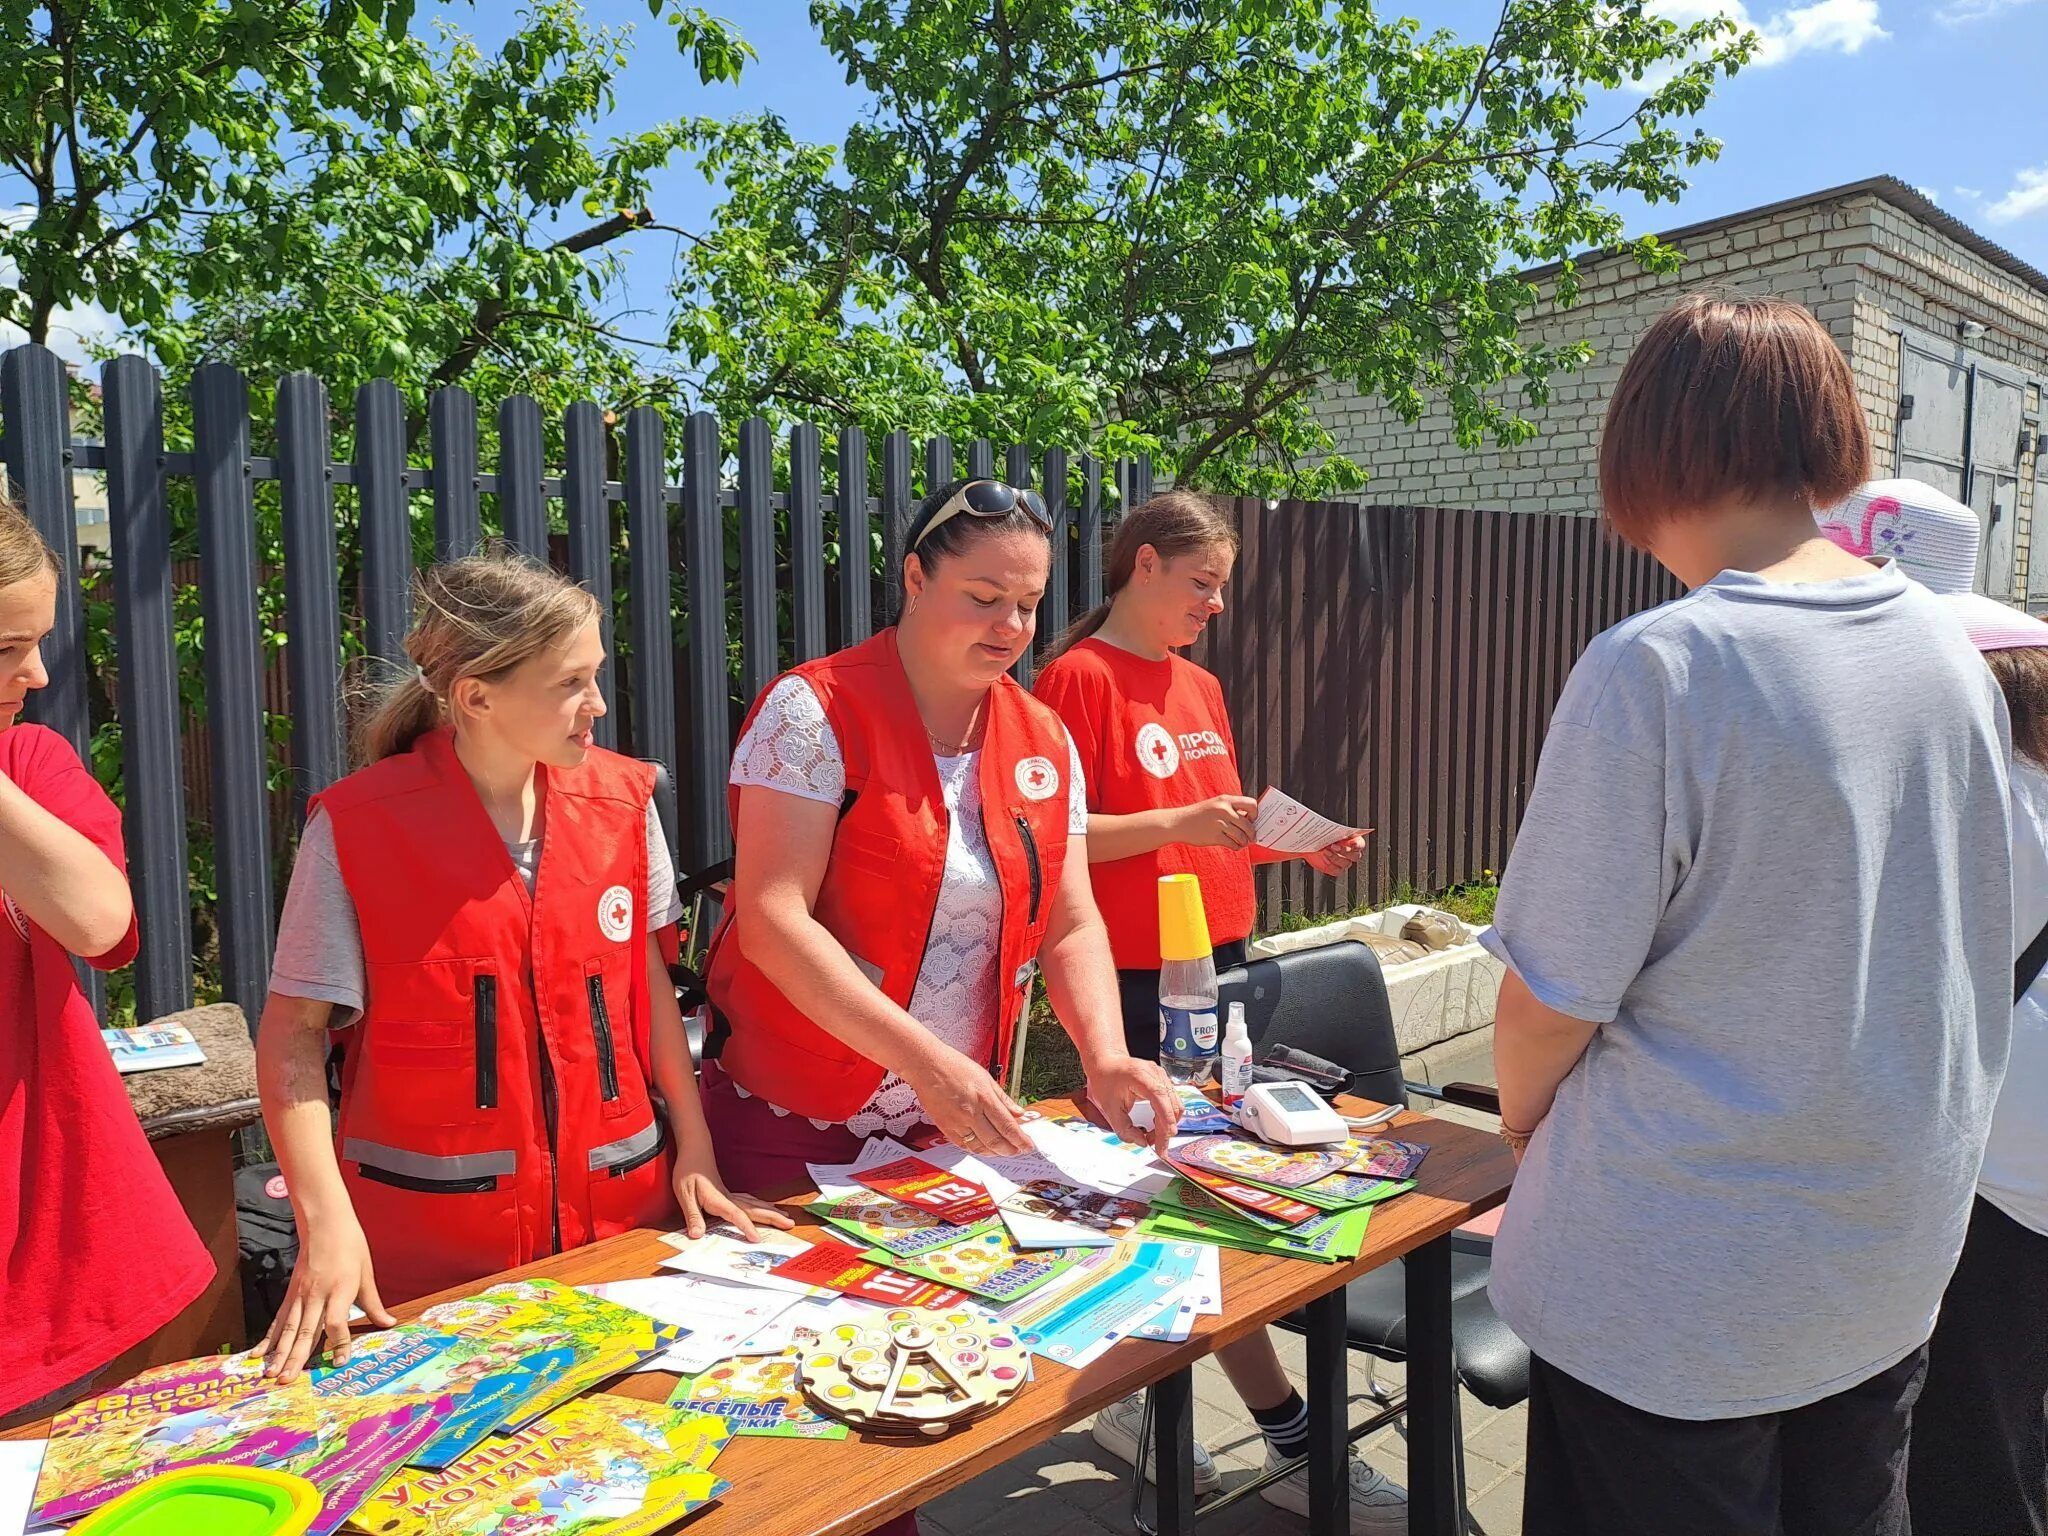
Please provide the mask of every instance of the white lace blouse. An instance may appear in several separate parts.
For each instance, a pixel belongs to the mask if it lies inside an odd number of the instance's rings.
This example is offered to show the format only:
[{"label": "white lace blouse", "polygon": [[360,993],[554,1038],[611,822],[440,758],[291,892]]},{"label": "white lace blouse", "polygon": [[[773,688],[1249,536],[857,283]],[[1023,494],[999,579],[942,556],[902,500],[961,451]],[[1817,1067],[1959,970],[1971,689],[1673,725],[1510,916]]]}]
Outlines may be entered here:
[{"label": "white lace blouse", "polygon": [[[981,819],[977,751],[951,757],[933,754],[950,816],[946,860],[930,937],[907,1011],[938,1038],[976,1060],[985,1059],[994,1035],[999,992],[995,970],[1003,901]],[[844,795],[844,765],[839,745],[817,695],[801,677],[789,676],[776,683],[735,751],[730,781],[736,786],[765,788],[837,806]],[[925,1118],[911,1088],[891,1072],[864,1107],[845,1122],[855,1135],[900,1134]],[[1069,835],[1086,833],[1087,807],[1080,759],[1069,738]]]}]

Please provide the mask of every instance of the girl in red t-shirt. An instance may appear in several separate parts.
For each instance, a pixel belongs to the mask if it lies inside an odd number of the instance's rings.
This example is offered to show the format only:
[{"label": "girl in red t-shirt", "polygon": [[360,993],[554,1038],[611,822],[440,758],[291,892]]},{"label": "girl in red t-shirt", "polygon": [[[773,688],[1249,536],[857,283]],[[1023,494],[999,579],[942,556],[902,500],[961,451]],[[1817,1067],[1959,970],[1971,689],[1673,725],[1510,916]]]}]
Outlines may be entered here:
[{"label": "girl in red t-shirt", "polygon": [[[1132,1056],[1156,1060],[1159,1047],[1157,878],[1190,871],[1200,880],[1218,970],[1242,962],[1254,920],[1253,864],[1287,858],[1252,846],[1255,800],[1243,794],[1225,702],[1215,676],[1176,652],[1194,644],[1217,613],[1238,552],[1236,531],[1207,498],[1179,489],[1152,498],[1123,518],[1107,558],[1108,601],[1083,616],[1059,639],[1034,691],[1061,715],[1079,752],[1087,784],[1089,868],[1118,969],[1127,1044]],[[1307,1453],[1307,1413],[1263,1330],[1217,1352],[1219,1360],[1266,1435],[1270,1466]],[[1354,1455],[1350,1468],[1353,1531],[1405,1531],[1406,1493]],[[1134,1395],[1099,1412],[1092,1431],[1099,1445],[1135,1462],[1143,1395]],[[1305,857],[1312,866],[1334,877],[1357,863],[1364,841],[1354,836]],[[1263,1490],[1267,1500],[1305,1516],[1308,1500],[1305,1466]],[[1221,1486],[1213,1461],[1197,1446],[1197,1491]]]},{"label": "girl in red t-shirt", "polygon": [[146,1141],[74,972],[72,956],[109,971],[132,961],[138,943],[124,871],[119,812],[64,738],[41,726],[17,723],[28,694],[48,684],[39,649],[54,625],[59,566],[33,526],[0,496],[0,1105],[0,1239],[9,1257],[0,1289],[0,1429],[54,1410],[82,1396],[108,1364],[176,1316],[213,1279],[214,1267]]}]

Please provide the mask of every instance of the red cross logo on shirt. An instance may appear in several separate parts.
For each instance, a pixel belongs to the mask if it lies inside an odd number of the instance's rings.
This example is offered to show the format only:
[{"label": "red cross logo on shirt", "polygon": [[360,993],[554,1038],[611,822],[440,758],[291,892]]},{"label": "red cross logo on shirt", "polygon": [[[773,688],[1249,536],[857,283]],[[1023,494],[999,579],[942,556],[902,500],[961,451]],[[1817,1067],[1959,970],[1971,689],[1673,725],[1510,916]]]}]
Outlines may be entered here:
[{"label": "red cross logo on shirt", "polygon": [[1181,761],[1180,747],[1165,727],[1154,720],[1141,726],[1136,734],[1135,749],[1140,766],[1148,773],[1157,778],[1164,779],[1171,777],[1177,770]]}]

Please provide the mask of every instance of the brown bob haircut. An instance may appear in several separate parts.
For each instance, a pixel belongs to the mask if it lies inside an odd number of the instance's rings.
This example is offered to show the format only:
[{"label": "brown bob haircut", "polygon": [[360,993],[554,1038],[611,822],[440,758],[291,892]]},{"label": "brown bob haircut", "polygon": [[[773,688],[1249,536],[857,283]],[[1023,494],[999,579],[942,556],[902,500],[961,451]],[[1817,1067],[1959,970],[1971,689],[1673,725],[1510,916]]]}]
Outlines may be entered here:
[{"label": "brown bob haircut", "polygon": [[1598,478],[1605,512],[1614,530],[1630,544],[1646,549],[1658,526],[1724,504],[1800,499],[1810,508],[1834,505],[1870,477],[1868,428],[1847,363],[1829,333],[1807,309],[1780,298],[1688,295],[1653,323],[1627,359],[1605,415]]}]

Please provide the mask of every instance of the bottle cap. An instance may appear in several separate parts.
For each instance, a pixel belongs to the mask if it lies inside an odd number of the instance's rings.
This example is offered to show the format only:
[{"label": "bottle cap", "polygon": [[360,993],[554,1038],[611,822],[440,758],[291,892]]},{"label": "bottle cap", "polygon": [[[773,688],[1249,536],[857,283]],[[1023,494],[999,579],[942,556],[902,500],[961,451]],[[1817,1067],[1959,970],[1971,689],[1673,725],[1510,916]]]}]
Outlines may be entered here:
[{"label": "bottle cap", "polygon": [[1159,877],[1160,949],[1162,961],[1193,960],[1209,957],[1212,952],[1200,885],[1196,876],[1190,873],[1178,873]]}]

